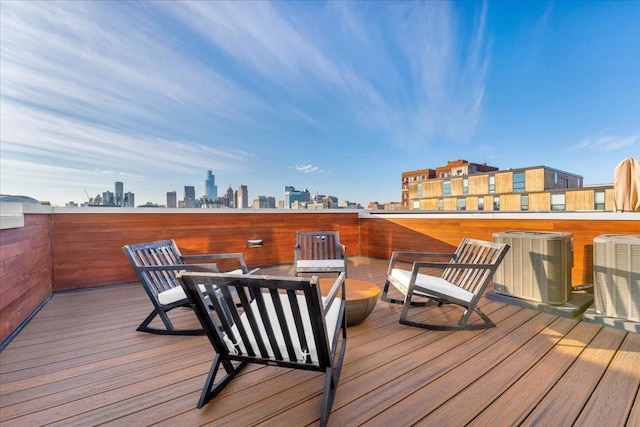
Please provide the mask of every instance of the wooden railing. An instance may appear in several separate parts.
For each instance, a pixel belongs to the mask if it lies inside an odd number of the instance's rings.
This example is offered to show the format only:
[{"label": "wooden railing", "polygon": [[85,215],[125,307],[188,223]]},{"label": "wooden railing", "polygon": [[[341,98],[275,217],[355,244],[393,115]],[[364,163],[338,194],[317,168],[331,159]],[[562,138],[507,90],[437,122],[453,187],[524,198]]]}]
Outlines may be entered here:
[{"label": "wooden railing", "polygon": [[[4,341],[52,292],[137,281],[135,276],[122,251],[123,245],[173,238],[184,254],[231,252],[244,252],[249,267],[293,263],[296,231],[313,230],[338,230],[350,256],[363,255],[387,259],[393,250],[451,251],[464,236],[492,241],[492,233],[509,230],[527,230],[569,232],[574,235],[574,262],[572,274],[574,284],[592,282],[592,252],[593,238],[602,234],[640,234],[640,214],[588,213],[471,213],[451,214],[406,212],[400,213],[331,210],[326,211],[253,210],[60,208],[30,207],[25,204],[24,227],[0,230],[0,342]],[[247,248],[247,240],[262,240],[262,246]]]}]

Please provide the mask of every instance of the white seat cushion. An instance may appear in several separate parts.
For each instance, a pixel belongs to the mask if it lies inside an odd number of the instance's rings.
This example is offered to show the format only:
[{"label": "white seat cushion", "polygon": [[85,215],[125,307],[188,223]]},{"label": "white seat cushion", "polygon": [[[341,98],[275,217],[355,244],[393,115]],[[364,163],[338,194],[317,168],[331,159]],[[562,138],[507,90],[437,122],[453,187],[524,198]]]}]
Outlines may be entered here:
[{"label": "white seat cushion", "polygon": [[[294,362],[305,362],[306,354],[302,350],[297,332],[287,294],[279,294],[281,301],[297,358]],[[282,332],[270,294],[262,293],[270,321],[278,343],[278,347],[284,360],[290,361],[284,340]],[[300,307],[305,335],[307,339],[307,346],[309,354],[313,363],[319,362],[305,298],[302,294],[296,296]],[[332,338],[338,325],[338,319],[341,303],[341,299],[335,298],[325,318],[326,326],[329,338],[329,346],[332,346]],[[266,347],[270,358],[274,358],[274,353],[265,330],[255,299],[251,304],[251,308],[259,324],[259,332]],[[246,314],[242,314],[241,321],[247,333],[251,347],[259,357],[259,348],[253,331],[250,326]],[[247,354],[245,344],[242,340],[235,324],[232,329],[242,353]],[[230,353],[238,354],[233,342],[225,333],[224,340]]]},{"label": "white seat cushion", "polygon": [[[178,286],[162,292],[158,294],[158,300],[161,304],[166,305],[187,298],[186,294],[181,286]],[[243,274],[243,269],[236,269],[223,274]],[[206,293],[205,286],[200,285],[201,292]]]},{"label": "white seat cushion", "polygon": [[345,261],[338,259],[329,259],[325,260],[297,260],[297,269],[315,269],[319,270],[330,269],[345,269]]},{"label": "white seat cushion", "polygon": [[[441,278],[418,273],[416,280],[416,286],[444,295],[466,302],[470,302],[474,294],[453,284],[446,280]],[[405,295],[407,294],[412,272],[400,269],[392,269],[391,276],[395,281],[394,285]],[[430,296],[422,292],[414,291],[415,295]]]},{"label": "white seat cushion", "polygon": [[[158,294],[158,299],[160,303],[164,305],[172,303],[187,298],[182,286],[178,286],[162,292]],[[206,290],[203,285],[199,285],[200,291],[206,295]]]},{"label": "white seat cushion", "polygon": [[161,304],[166,305],[187,298],[185,292],[181,286],[177,286],[162,292],[158,294],[158,300]]}]

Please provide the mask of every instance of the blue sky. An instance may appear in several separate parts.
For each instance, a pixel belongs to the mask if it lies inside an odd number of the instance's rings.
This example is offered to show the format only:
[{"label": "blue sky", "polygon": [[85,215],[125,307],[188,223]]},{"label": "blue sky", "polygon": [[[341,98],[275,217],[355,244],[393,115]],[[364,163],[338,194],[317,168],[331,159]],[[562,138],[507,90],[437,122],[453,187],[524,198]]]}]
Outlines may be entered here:
[{"label": "blue sky", "polygon": [[176,191],[181,198],[184,185],[194,185],[198,196],[203,195],[207,169],[214,172],[219,192],[247,184],[250,200],[262,194],[281,200],[285,184],[359,203],[400,201],[401,172],[445,165],[449,160],[464,159],[505,169],[543,165],[583,175],[585,184],[612,183],[613,168],[626,157],[640,157],[640,1],[367,2],[363,1],[301,2],[67,2],[3,1],[0,10],[0,193],[26,195],[62,206],[69,201],[80,202],[114,187],[115,180],[136,195],[136,203],[166,203],[166,191]]}]

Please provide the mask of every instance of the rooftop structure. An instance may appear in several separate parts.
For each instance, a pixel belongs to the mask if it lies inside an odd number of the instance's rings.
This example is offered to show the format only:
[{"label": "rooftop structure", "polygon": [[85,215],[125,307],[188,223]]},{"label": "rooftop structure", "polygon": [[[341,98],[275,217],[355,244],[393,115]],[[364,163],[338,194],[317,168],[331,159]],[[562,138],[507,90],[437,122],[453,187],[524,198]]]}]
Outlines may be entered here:
[{"label": "rooftop structure", "polygon": [[402,176],[402,207],[408,209],[442,211],[460,211],[464,210],[483,211],[531,211],[568,210],[572,211],[613,210],[613,184],[588,187],[583,187],[583,176],[544,166],[539,166],[502,170],[483,164],[470,163],[465,160],[450,161],[447,166],[432,169],[404,172]]}]

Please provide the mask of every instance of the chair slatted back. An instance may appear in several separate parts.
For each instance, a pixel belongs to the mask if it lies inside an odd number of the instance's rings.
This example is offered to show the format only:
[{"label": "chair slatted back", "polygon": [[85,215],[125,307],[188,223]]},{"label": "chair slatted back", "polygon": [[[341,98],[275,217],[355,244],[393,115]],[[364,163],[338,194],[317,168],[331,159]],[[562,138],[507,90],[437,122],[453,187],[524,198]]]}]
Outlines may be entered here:
[{"label": "chair slatted back", "polygon": [[339,246],[339,232],[333,231],[325,231],[321,232],[297,232],[297,243],[300,249],[299,259],[304,260],[315,260],[338,259],[343,259]]},{"label": "chair slatted back", "polygon": [[466,238],[465,237],[456,250],[455,257],[449,262],[453,264],[477,264],[485,267],[489,264],[490,268],[475,269],[454,267],[445,269],[442,274],[442,278],[466,290],[475,294],[482,291],[495,272],[508,250],[508,246],[501,244]]},{"label": "chair slatted back", "polygon": [[[186,293],[215,351],[224,359],[318,371],[322,371],[330,365],[330,352],[333,338],[337,341],[338,335],[328,336],[319,286],[317,277],[312,277],[234,276],[212,273],[185,273],[179,275]],[[209,295],[217,295],[210,300],[214,310],[208,310],[203,287]],[[344,310],[344,303],[334,298],[340,309]]]},{"label": "chair slatted back", "polygon": [[132,265],[140,281],[147,284],[145,287],[150,292],[155,292],[155,299],[159,293],[181,285],[177,277],[180,270],[147,270],[140,267],[150,267],[176,265],[183,265],[184,263],[180,252],[177,246],[173,240],[166,240],[157,242],[128,245],[124,247],[124,251]]}]

